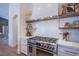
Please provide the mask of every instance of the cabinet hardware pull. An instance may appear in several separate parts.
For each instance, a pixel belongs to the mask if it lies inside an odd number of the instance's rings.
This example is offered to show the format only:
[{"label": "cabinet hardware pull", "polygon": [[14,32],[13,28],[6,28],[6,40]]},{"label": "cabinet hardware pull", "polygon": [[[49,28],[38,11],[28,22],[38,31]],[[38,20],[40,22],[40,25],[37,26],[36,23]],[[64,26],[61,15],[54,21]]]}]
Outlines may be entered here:
[{"label": "cabinet hardware pull", "polygon": [[77,53],[69,51],[63,50],[70,53],[77,54]]}]

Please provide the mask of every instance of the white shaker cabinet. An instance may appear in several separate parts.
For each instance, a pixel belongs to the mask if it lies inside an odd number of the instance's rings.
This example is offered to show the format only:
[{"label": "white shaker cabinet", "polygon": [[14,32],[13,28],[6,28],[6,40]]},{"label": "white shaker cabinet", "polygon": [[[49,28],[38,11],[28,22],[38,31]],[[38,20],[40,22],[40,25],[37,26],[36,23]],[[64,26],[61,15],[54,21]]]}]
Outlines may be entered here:
[{"label": "white shaker cabinet", "polygon": [[27,39],[25,38],[21,40],[21,53],[25,53],[23,54],[27,55]]},{"label": "white shaker cabinet", "polygon": [[63,42],[59,42],[58,45],[58,56],[79,56],[79,43],[71,42],[65,41],[61,41]]},{"label": "white shaker cabinet", "polygon": [[61,44],[58,48],[58,55],[63,56],[79,56],[79,49],[74,47],[65,46],[61,46]]},{"label": "white shaker cabinet", "polygon": [[32,37],[26,37],[22,39],[21,42],[21,53],[25,53],[23,54],[28,55],[28,50],[27,39]]}]

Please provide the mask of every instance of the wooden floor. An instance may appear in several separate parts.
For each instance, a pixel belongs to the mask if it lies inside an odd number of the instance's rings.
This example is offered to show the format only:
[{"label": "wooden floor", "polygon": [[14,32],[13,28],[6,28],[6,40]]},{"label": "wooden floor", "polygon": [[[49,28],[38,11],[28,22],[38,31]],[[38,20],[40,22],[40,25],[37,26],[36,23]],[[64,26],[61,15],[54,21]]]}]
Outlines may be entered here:
[{"label": "wooden floor", "polygon": [[7,41],[6,39],[1,39],[0,37],[0,56],[25,56],[22,54],[18,55],[16,51],[16,48],[12,48],[8,46]]}]

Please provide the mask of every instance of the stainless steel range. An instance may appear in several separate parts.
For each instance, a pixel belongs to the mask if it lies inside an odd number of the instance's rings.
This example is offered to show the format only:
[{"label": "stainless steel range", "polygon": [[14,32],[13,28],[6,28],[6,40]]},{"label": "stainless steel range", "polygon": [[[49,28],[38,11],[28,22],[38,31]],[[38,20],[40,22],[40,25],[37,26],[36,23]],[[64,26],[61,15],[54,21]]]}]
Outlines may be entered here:
[{"label": "stainless steel range", "polygon": [[48,56],[57,55],[57,39],[55,38],[51,38],[45,37],[35,36],[37,37],[33,37],[28,39],[28,55],[35,56]]}]

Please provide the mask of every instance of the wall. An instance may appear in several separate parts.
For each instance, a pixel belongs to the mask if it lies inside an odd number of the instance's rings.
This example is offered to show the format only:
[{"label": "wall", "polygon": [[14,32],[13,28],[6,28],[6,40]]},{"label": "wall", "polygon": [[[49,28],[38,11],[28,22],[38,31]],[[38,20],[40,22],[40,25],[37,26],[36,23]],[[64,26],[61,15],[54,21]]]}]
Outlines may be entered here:
[{"label": "wall", "polygon": [[[72,30],[71,28],[70,30],[61,30],[59,29],[59,19],[49,20],[49,21],[36,22],[36,23],[33,23],[33,27],[37,29],[34,31],[33,36],[46,36],[46,37],[56,37],[56,38],[61,39],[63,38],[62,35],[60,33],[62,33],[63,31],[69,31],[70,32],[70,37],[69,38],[70,41],[76,41],[76,42],[79,42],[79,39],[78,39],[79,38],[79,30],[77,29],[75,30],[75,29]],[[35,5],[38,5],[34,7],[33,11],[32,18],[36,18],[37,19],[37,18],[43,17],[48,15],[58,15],[58,11],[57,11],[58,9],[57,8],[59,7],[57,6],[58,4],[52,4],[53,7],[51,8],[46,9],[46,7],[47,7],[46,4],[35,4]],[[63,25],[64,24],[64,22],[69,22],[72,23],[74,21],[79,19],[79,17],[69,17],[69,18],[62,18],[62,19],[60,19],[61,20],[61,25]],[[39,8],[39,7],[42,8],[43,10],[40,9],[40,10],[37,10],[37,8]],[[50,12],[47,11],[49,10]],[[37,6],[38,6],[38,7]],[[44,9],[43,8],[44,8]],[[53,9],[53,10],[52,9]],[[51,12],[51,13],[50,13]]]},{"label": "wall", "polygon": [[[72,41],[79,42],[79,29],[67,29],[65,30],[61,29],[60,32],[69,32],[69,41]],[[60,26],[64,26],[65,23],[68,22],[71,24],[75,21],[78,20],[79,22],[79,15],[78,17],[74,17],[64,18],[60,19]]]},{"label": "wall", "polygon": [[59,38],[59,30],[58,25],[59,27],[58,22],[59,24],[58,19],[53,19],[55,20],[46,21],[33,23],[34,28],[36,28],[36,29],[33,34],[35,36],[39,36],[50,37]]},{"label": "wall", "polygon": [[[18,23],[20,19],[19,20],[20,12],[19,14],[20,8],[19,7],[20,5],[16,3],[12,3],[10,4],[9,5],[9,23],[8,21],[9,27],[9,32],[8,37],[9,35],[8,44],[9,46],[14,47],[16,46],[16,39],[13,37],[16,37],[16,33],[14,32],[16,32],[14,27],[13,24],[14,26],[14,21],[12,20],[18,21],[17,22],[18,25],[16,26],[19,26],[19,23]],[[14,19],[14,17],[16,14],[18,18],[17,19],[17,20]],[[17,32],[19,35],[17,35],[17,37],[21,35]]]},{"label": "wall", "polygon": [[30,20],[29,19],[32,14],[32,10],[31,5],[30,3],[25,4],[27,3],[22,3],[20,6],[20,10],[21,18],[20,16],[21,20],[21,27],[20,25],[21,29],[21,38],[24,39],[22,38],[26,37],[26,20]]},{"label": "wall", "polygon": [[32,15],[31,19],[37,19],[41,17],[51,16],[55,16],[58,15],[58,4],[56,3],[35,3],[33,4],[32,5]]},{"label": "wall", "polygon": [[0,3],[0,17],[2,17],[8,19],[9,19],[9,3]]}]

